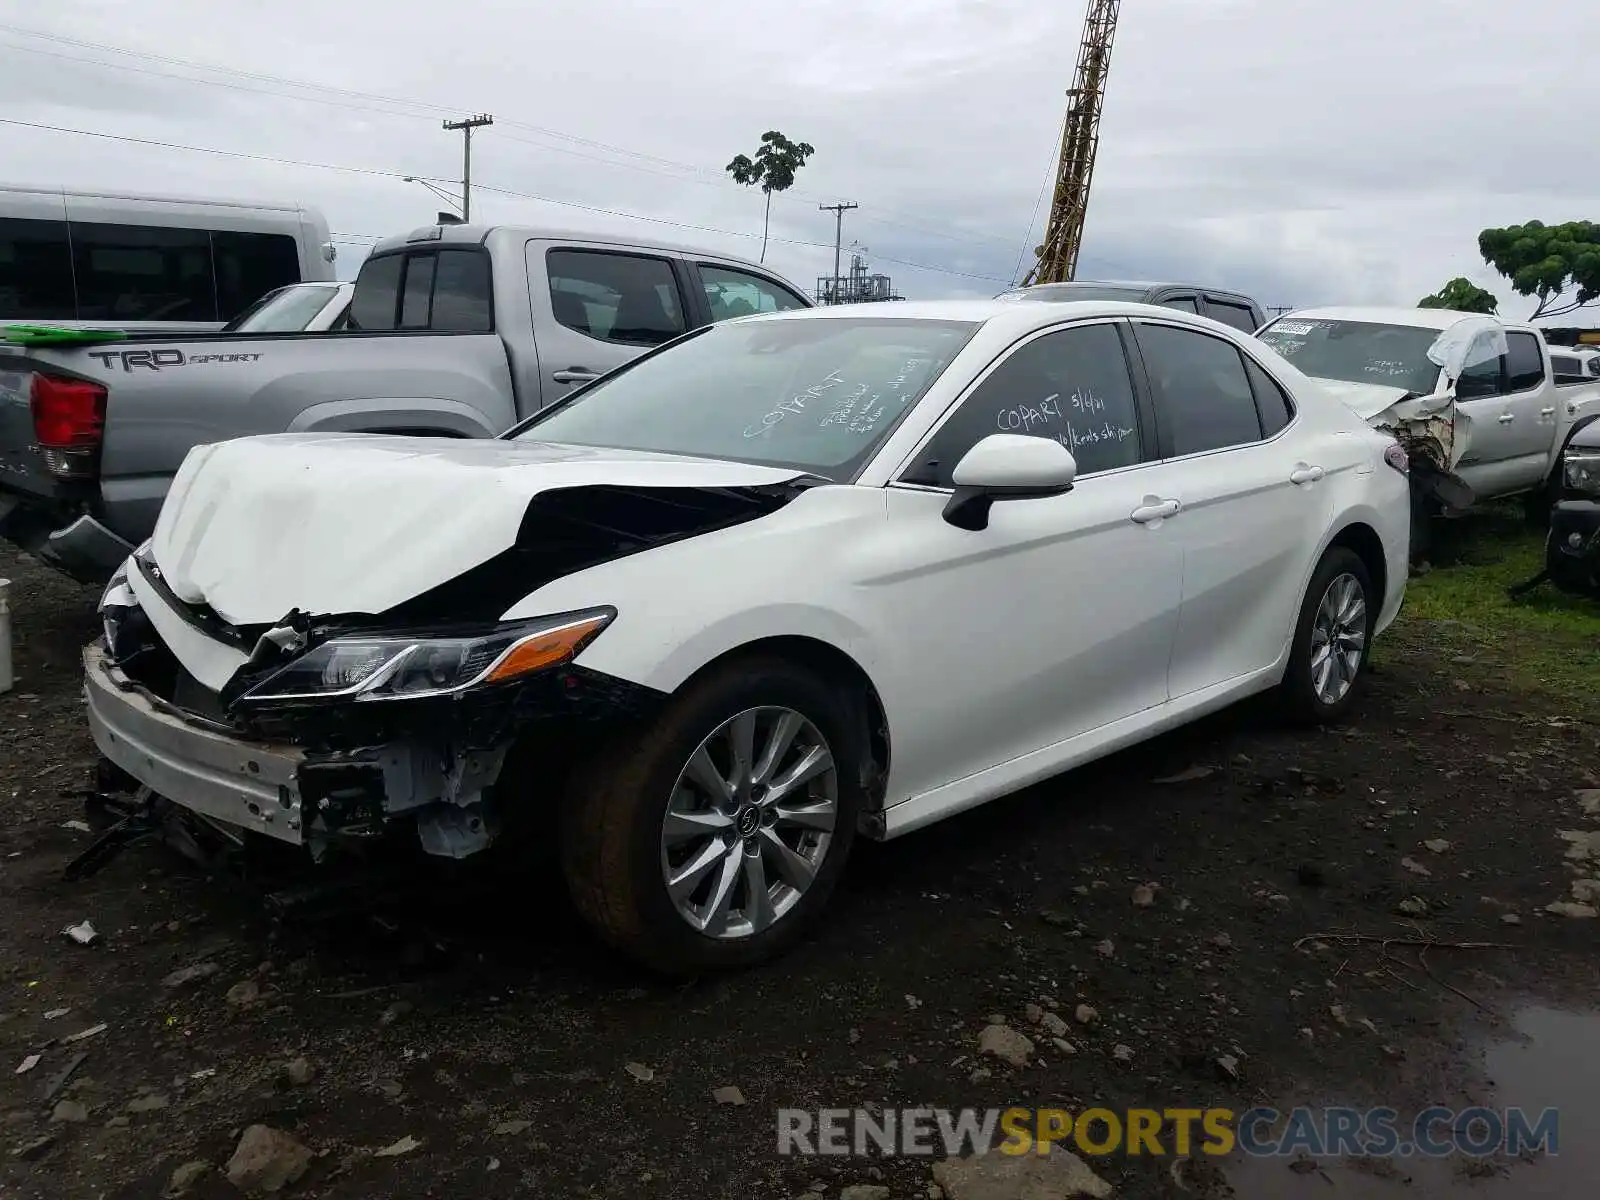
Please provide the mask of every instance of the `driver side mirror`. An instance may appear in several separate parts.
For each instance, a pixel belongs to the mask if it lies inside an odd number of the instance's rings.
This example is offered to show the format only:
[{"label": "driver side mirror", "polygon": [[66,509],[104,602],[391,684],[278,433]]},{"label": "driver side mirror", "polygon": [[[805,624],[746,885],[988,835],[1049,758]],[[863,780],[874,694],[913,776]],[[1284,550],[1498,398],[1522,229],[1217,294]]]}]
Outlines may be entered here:
[{"label": "driver side mirror", "polygon": [[942,514],[946,521],[959,528],[976,531],[987,527],[990,507],[995,500],[1040,498],[1063,494],[1072,488],[1076,475],[1076,461],[1068,449],[1051,438],[996,433],[979,440],[960,460],[953,471],[954,491]]}]

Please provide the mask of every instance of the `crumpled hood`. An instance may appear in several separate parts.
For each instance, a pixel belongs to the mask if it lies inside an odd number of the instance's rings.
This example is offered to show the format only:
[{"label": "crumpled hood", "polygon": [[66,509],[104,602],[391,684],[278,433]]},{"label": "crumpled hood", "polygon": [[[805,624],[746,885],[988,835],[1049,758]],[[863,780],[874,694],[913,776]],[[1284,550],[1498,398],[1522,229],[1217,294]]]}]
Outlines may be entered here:
[{"label": "crumpled hood", "polygon": [[188,603],[205,604],[232,625],[274,623],[294,609],[314,615],[382,612],[487,561],[514,544],[530,500],[540,492],[591,485],[711,488],[778,484],[801,476],[795,469],[525,441],[332,434],[285,434],[250,437],[197,447],[190,452],[174,478],[152,537],[152,553],[171,591]]},{"label": "crumpled hood", "polygon": [[1317,381],[1327,392],[1353,410],[1366,421],[1381,415],[1408,394],[1405,389],[1380,385],[1349,382],[1318,377]]}]

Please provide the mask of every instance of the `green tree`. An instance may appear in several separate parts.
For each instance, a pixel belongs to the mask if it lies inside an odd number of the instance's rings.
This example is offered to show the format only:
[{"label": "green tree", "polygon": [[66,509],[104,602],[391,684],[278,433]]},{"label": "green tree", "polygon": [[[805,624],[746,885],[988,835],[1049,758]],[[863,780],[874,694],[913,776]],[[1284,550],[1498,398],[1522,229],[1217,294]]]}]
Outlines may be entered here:
[{"label": "green tree", "polygon": [[745,186],[760,186],[766,198],[761,256],[759,261],[763,262],[768,239],[772,193],[787,191],[793,185],[797,172],[815,151],[810,144],[793,142],[780,132],[768,131],[762,135],[761,144],[753,158],[740,153],[725,168],[736,183]]},{"label": "green tree", "polygon": [[1455,277],[1435,293],[1418,300],[1418,306],[1424,308],[1435,308],[1492,315],[1497,313],[1497,299],[1494,294],[1472,283],[1464,277]]},{"label": "green tree", "polygon": [[1600,224],[1588,221],[1573,221],[1551,227],[1532,220],[1524,225],[1486,229],[1479,234],[1478,245],[1484,260],[1507,278],[1518,294],[1538,299],[1533,319],[1567,314],[1600,298]]}]

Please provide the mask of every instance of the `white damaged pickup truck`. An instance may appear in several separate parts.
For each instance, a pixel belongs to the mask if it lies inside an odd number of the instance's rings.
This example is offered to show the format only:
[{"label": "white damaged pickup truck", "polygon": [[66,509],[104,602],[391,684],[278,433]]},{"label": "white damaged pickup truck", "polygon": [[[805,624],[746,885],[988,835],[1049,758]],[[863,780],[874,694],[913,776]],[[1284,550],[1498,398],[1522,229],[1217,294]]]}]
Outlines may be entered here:
[{"label": "white damaged pickup truck", "polygon": [[1275,320],[1259,331],[1258,337],[1378,428],[1393,433],[1411,458],[1413,494],[1419,517],[1467,508],[1477,500],[1527,495],[1531,512],[1547,513],[1558,491],[1561,453],[1579,406],[1567,392],[1557,388],[1548,348],[1538,327],[1438,308],[1340,308],[1303,309]]}]

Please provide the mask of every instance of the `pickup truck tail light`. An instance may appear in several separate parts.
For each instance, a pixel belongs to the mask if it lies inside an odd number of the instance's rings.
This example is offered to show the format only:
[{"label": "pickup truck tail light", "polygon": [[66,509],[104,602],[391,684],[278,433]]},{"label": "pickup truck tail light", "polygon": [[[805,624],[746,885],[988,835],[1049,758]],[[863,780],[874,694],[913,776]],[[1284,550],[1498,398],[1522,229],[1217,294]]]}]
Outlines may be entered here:
[{"label": "pickup truck tail light", "polygon": [[1409,457],[1405,449],[1397,442],[1392,442],[1384,447],[1383,457],[1386,464],[1403,474],[1409,474]]},{"label": "pickup truck tail light", "polygon": [[105,386],[94,382],[35,373],[32,379],[30,400],[36,443],[42,453],[46,469],[57,478],[72,479],[93,477],[97,472],[103,433],[108,392]]}]

